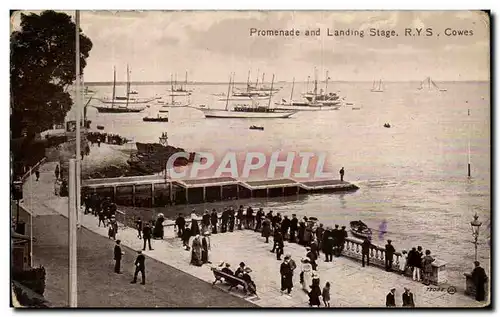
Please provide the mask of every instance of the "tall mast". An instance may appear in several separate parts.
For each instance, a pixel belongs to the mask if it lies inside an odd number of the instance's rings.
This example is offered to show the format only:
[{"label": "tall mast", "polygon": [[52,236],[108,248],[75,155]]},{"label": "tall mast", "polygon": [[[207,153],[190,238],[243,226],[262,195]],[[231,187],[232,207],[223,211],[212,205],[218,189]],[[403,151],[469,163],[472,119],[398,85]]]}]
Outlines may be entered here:
[{"label": "tall mast", "polygon": [[188,73],[186,70],[185,77],[185,85],[184,90],[187,90],[187,84],[188,80],[187,82],[188,77]]},{"label": "tall mast", "polygon": [[171,73],[171,91],[172,89],[171,98],[171,103],[173,107],[174,104],[174,94],[175,96],[174,89],[173,76]]},{"label": "tall mast", "polygon": [[327,69],[326,73],[326,77],[325,88],[325,93],[323,94],[327,95],[328,84],[329,76],[328,77],[329,73]]},{"label": "tall mast", "polygon": [[468,176],[470,179],[471,175],[471,154],[470,137],[470,125],[470,109],[468,109],[469,128],[468,139]]},{"label": "tall mast", "polygon": [[177,74],[175,74],[175,89],[177,89]]},{"label": "tall mast", "polygon": [[231,73],[229,82],[228,87],[228,91],[227,95],[226,102],[225,110],[227,111],[228,109],[229,97],[231,90],[231,83],[232,75]]},{"label": "tall mast", "polygon": [[[269,97],[268,108],[270,108],[271,101],[272,97],[272,95],[271,93]],[[275,77],[273,73],[273,75],[271,85],[271,92],[273,88],[274,79]]]},{"label": "tall mast", "polygon": [[129,66],[127,63],[127,76],[126,93],[126,107],[128,107],[129,103],[130,86],[130,75]]},{"label": "tall mast", "polygon": [[112,99],[112,107],[114,107],[114,104],[116,92],[116,68],[114,65],[113,70],[113,82]]},{"label": "tall mast", "polygon": [[309,75],[307,78],[306,89],[306,93],[308,93],[308,88],[310,77]]},{"label": "tall mast", "polygon": [[293,99],[294,85],[295,78],[293,78],[292,87],[290,101],[290,105],[294,104],[293,103]]},{"label": "tall mast", "polygon": [[317,92],[317,73],[315,68],[314,77],[315,75],[314,82],[314,87],[313,94],[314,92],[313,100],[314,104],[316,102]]},{"label": "tall mast", "polygon": [[250,88],[250,70],[248,71],[247,82],[247,92],[249,92]]},{"label": "tall mast", "polygon": [[256,90],[258,88],[259,76],[259,71],[261,70],[258,69],[256,81],[255,88]]},{"label": "tall mast", "polygon": [[261,85],[264,85],[265,72],[264,74],[263,72],[262,77]]}]

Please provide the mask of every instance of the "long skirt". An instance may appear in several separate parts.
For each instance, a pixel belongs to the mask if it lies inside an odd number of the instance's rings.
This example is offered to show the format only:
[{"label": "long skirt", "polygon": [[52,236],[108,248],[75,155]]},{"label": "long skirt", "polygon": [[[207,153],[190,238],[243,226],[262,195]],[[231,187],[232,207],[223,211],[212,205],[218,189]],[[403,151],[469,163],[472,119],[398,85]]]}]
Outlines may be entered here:
[{"label": "long skirt", "polygon": [[191,264],[196,266],[200,266],[202,265],[201,256],[201,252],[196,250],[193,248],[191,255]]},{"label": "long skirt", "polygon": [[201,255],[201,259],[202,263],[208,263],[208,251],[206,250],[202,250]]}]

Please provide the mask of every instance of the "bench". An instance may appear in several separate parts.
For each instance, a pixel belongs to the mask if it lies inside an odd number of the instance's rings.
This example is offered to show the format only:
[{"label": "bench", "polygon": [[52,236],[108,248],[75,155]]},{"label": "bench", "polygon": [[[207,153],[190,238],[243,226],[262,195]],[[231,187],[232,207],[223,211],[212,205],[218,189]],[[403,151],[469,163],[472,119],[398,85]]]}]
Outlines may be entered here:
[{"label": "bench", "polygon": [[243,280],[237,277],[223,272],[215,268],[211,268],[215,278],[215,281],[211,284],[214,285],[219,281],[221,283],[223,278],[226,283],[230,284],[230,288],[227,290],[230,291],[239,285],[241,285],[246,293],[248,293],[248,287],[247,283]]}]

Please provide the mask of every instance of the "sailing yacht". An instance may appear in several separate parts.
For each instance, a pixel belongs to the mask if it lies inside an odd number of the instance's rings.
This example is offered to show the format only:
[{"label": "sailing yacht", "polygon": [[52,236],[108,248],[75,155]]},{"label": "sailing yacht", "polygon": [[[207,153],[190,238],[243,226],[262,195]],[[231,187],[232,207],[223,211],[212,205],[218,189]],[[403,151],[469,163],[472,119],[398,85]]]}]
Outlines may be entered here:
[{"label": "sailing yacht", "polygon": [[[126,97],[116,96],[116,68],[114,67],[113,87],[111,99],[103,98],[96,98],[105,105],[99,106],[92,106],[102,113],[134,113],[143,111],[147,107],[142,105],[155,99],[153,98],[141,98],[143,99],[135,98],[130,98],[130,72],[127,64],[127,72]],[[135,105],[134,107],[130,107],[130,105]]]},{"label": "sailing yacht", "polygon": [[[182,94],[172,93],[170,94],[171,100],[169,103],[164,102],[160,103],[163,104],[161,108],[169,108],[176,107],[174,108],[181,107],[188,107],[190,104],[190,93],[188,94]],[[176,101],[175,98],[177,96],[183,96],[187,97],[185,102]],[[174,84],[172,74],[171,76],[171,91],[175,92],[174,88]],[[166,110],[160,110],[160,112],[169,112]]]},{"label": "sailing yacht", "polygon": [[441,92],[445,92],[448,90],[444,88],[440,88],[431,78],[432,77],[427,77],[427,78],[420,82],[420,88],[419,86],[418,90],[426,90],[430,91],[435,89]]},{"label": "sailing yacht", "polygon": [[186,71],[185,77],[185,81],[184,86],[180,85],[180,87],[177,87],[177,77],[176,75],[175,81],[175,85],[171,87],[170,94],[170,96],[186,96],[191,95],[192,90],[188,90],[187,88],[188,80],[188,72]]},{"label": "sailing yacht", "polygon": [[[230,78],[225,109],[211,109],[200,106],[199,110],[202,111],[206,118],[287,118],[298,112],[297,110],[285,111],[278,109],[270,108],[271,100],[272,96],[268,96],[269,100],[267,105],[260,105],[256,100],[252,98],[252,103],[250,104],[245,103],[236,105],[231,109],[229,109],[229,100],[232,84],[232,78]],[[271,88],[273,87],[274,81],[274,76],[271,84]]]},{"label": "sailing yacht", "polygon": [[380,79],[378,82],[376,81],[373,82],[373,86],[372,87],[371,92],[382,92],[384,91],[383,88],[382,80]]},{"label": "sailing yacht", "polygon": [[219,98],[219,101],[227,101],[225,100],[234,101],[241,101],[262,100],[266,100],[273,94],[268,91],[260,91],[255,89],[255,87],[258,87],[258,78],[255,86],[251,86],[249,81],[250,75],[250,71],[247,80],[247,89],[243,91],[238,89],[235,89],[234,84],[234,79],[231,87],[229,98],[227,96]]}]

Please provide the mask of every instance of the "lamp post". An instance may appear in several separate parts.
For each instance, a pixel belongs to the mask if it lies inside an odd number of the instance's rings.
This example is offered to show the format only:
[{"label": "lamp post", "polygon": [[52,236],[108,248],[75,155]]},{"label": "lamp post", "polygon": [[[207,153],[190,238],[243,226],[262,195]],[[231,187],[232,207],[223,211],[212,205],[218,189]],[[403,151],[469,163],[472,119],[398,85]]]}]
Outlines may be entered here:
[{"label": "lamp post", "polygon": [[479,229],[482,224],[482,223],[478,221],[478,217],[477,212],[474,216],[474,220],[470,223],[472,230],[472,234],[474,238],[475,250],[475,261],[477,261],[477,245],[479,233]]}]

